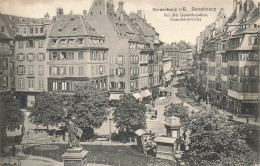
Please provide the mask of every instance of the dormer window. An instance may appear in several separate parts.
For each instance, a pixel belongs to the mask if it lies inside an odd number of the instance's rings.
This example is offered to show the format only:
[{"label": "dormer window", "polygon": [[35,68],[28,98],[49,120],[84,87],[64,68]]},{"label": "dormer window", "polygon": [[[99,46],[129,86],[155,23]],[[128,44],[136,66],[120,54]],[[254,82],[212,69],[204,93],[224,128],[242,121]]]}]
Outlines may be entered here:
[{"label": "dormer window", "polygon": [[57,41],[59,40],[55,39],[52,39],[52,45],[57,45]]},{"label": "dormer window", "polygon": [[61,39],[61,45],[64,46],[66,45],[66,39]]},{"label": "dormer window", "polygon": [[32,21],[32,23],[35,23],[35,21]]},{"label": "dormer window", "polygon": [[58,29],[58,32],[62,32],[62,29]]},{"label": "dormer window", "polygon": [[77,28],[73,28],[73,32],[77,32]]},{"label": "dormer window", "polygon": [[79,38],[81,39],[78,39],[78,43],[79,45],[83,45],[83,38]]},{"label": "dormer window", "polygon": [[74,18],[70,18],[70,21],[74,21],[76,19]]},{"label": "dormer window", "polygon": [[13,20],[14,20],[14,18],[10,16],[10,19]]},{"label": "dormer window", "polygon": [[74,39],[70,39],[68,40],[69,44],[70,45],[75,45],[75,40]]}]

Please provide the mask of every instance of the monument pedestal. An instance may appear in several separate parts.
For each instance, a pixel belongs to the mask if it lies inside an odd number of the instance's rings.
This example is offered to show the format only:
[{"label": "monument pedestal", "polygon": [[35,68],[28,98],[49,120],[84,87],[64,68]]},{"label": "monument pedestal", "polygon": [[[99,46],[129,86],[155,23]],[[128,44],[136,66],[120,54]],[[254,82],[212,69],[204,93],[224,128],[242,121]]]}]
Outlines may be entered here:
[{"label": "monument pedestal", "polygon": [[64,166],[86,166],[87,164],[87,157],[88,151],[83,150],[83,148],[81,147],[77,147],[75,148],[66,150],[68,151],[66,152],[62,155],[63,163],[64,161]]}]

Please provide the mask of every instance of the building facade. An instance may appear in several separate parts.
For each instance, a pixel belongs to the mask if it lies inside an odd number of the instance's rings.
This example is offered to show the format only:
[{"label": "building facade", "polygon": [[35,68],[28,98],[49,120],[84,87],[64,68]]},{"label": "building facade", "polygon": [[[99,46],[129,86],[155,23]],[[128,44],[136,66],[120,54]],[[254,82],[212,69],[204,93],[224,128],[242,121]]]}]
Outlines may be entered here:
[{"label": "building facade", "polygon": [[83,11],[83,16],[70,14],[71,15],[63,15],[63,9],[58,8],[56,17],[54,17],[53,24],[49,35],[48,44],[47,51],[48,49],[48,59],[47,63],[48,69],[47,77],[48,83],[48,91],[57,91],[61,93],[66,93],[74,91],[78,86],[83,86],[90,82],[95,88],[107,92],[108,70],[108,60],[107,55],[108,49],[105,45],[105,38],[101,35],[87,22],[86,17],[86,11]]},{"label": "building facade", "polygon": [[[260,18],[259,5],[257,7],[252,0],[246,0],[244,3],[234,0],[234,10],[231,16],[227,18],[221,9],[215,22],[206,28],[197,39],[197,55],[199,56],[196,60],[196,70],[197,68],[196,77],[198,83],[202,80],[208,80],[202,85],[205,87],[204,92],[214,104],[224,106],[223,108],[235,113],[248,113],[255,114],[259,108],[259,33],[260,27],[259,22]],[[203,45],[201,44],[201,40],[203,40]]]}]

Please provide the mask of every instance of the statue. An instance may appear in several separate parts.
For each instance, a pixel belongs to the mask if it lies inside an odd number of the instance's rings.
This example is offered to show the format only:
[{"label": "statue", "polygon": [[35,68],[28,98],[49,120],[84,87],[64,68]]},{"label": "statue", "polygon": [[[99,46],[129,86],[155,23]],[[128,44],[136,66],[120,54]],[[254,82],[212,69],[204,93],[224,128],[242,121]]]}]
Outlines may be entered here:
[{"label": "statue", "polygon": [[74,123],[71,121],[69,121],[68,130],[68,138],[69,136],[68,140],[69,148],[72,149],[76,147],[80,147],[79,139],[81,138],[83,132],[80,128],[76,127]]}]

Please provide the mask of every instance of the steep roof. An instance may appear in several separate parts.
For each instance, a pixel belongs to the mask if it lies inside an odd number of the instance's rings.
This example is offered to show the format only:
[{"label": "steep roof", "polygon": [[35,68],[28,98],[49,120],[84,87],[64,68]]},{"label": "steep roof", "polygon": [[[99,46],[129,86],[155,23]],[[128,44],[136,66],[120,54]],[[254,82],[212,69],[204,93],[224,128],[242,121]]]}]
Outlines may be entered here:
[{"label": "steep roof", "polygon": [[88,20],[83,19],[83,17],[79,15],[62,15],[61,17],[56,20],[52,28],[49,36],[53,37],[76,36],[84,36],[86,35],[91,36],[104,37],[98,33],[87,21]]},{"label": "steep roof", "polygon": [[10,36],[11,37],[15,37],[17,30],[18,32],[19,26],[17,25],[22,24],[34,25],[39,24],[48,24],[52,21],[51,20],[43,19],[34,18],[22,17],[10,15],[2,14],[0,14],[4,22]]}]

